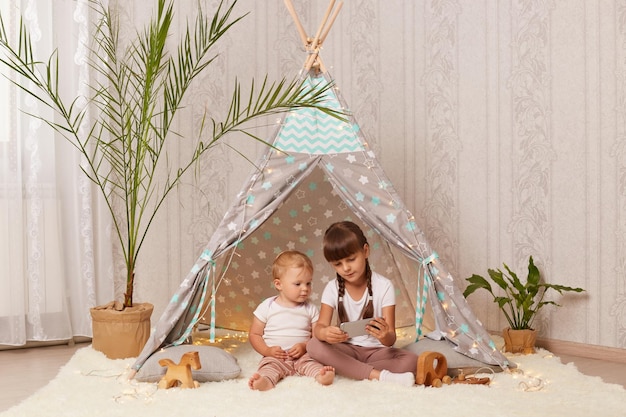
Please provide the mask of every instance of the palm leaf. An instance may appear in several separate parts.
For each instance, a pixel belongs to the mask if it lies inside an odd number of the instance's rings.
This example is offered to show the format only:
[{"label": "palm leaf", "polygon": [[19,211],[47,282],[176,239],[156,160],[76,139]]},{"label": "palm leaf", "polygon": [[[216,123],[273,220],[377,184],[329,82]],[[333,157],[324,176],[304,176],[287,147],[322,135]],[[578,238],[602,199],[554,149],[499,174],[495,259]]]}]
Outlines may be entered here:
[{"label": "palm leaf", "polygon": [[[30,33],[21,22],[17,46],[11,42],[4,29],[4,23],[0,14],[0,49],[5,53],[0,58],[0,64],[18,78],[8,77],[17,87],[55,112],[56,116],[49,119],[35,115],[57,131],[81,153],[86,161],[81,168],[85,174],[99,189],[112,216],[114,227],[124,254],[127,272],[125,306],[132,305],[135,266],[147,234],[161,206],[188,170],[195,166],[220,139],[235,132],[243,133],[245,137],[263,141],[250,131],[253,120],[300,107],[314,108],[343,120],[343,113],[324,107],[326,93],[333,85],[308,87],[301,80],[269,82],[266,77],[260,85],[252,80],[248,95],[244,95],[241,84],[236,79],[231,100],[223,119],[210,118],[211,135],[206,139],[203,120],[191,158],[177,166],[170,166],[165,146],[172,137],[185,139],[171,128],[183,100],[194,82],[214,61],[217,56],[213,51],[218,41],[246,16],[232,17],[237,0],[226,7],[222,1],[213,16],[206,16],[200,6],[193,26],[186,26],[172,56],[167,48],[174,16],[173,0],[158,0],[155,14],[135,38],[122,42],[118,16],[98,0],[92,0],[91,7],[99,15],[94,31],[88,64],[97,75],[88,97],[75,97],[67,107],[59,92],[59,75],[61,70],[55,51],[45,62],[34,59]],[[83,99],[99,111],[83,134],[87,106],[77,106]],[[114,203],[119,200],[125,208],[122,213],[116,212]],[[166,178],[156,178],[161,166],[165,166]]]}]

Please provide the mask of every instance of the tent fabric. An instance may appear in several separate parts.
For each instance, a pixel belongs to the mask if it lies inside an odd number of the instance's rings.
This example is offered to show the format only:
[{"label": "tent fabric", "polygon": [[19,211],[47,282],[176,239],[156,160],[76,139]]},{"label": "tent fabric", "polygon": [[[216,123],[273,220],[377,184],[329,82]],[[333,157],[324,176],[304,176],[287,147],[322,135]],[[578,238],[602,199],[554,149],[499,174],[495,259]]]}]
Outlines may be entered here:
[{"label": "tent fabric", "polygon": [[312,70],[303,78],[310,86],[332,84],[326,96],[325,106],[345,112],[347,120],[341,120],[315,109],[293,109],[284,115],[270,147],[265,152],[193,267],[167,306],[133,368],[138,371],[145,361],[159,348],[186,343],[197,323],[209,323],[213,332],[216,327],[248,331],[254,309],[263,299],[276,294],[271,285],[271,263],[276,255],[286,249],[300,250],[312,258],[315,269],[312,302],[318,302],[325,284],[336,275],[322,256],[323,231],[334,221],[351,220],[360,225],[365,232],[371,247],[370,262],[373,269],[393,280],[396,291],[398,326],[415,325],[419,336],[428,310],[437,334],[453,343],[457,351],[484,363],[508,367],[507,361],[467,304],[461,292],[428,242],[381,167],[328,73],[315,74]]}]

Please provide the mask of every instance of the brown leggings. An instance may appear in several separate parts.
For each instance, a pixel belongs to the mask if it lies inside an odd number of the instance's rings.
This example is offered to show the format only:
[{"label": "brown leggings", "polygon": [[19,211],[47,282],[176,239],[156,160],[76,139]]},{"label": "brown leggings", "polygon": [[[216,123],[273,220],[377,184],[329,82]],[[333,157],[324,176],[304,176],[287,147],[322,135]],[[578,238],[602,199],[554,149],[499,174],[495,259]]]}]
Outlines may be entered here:
[{"label": "brown leggings", "polygon": [[337,374],[357,380],[363,380],[368,379],[372,369],[385,370],[396,373],[411,372],[415,374],[417,363],[417,355],[408,350],[391,347],[365,347],[344,343],[330,344],[312,337],[307,344],[307,352],[315,359],[323,364],[333,366]]}]

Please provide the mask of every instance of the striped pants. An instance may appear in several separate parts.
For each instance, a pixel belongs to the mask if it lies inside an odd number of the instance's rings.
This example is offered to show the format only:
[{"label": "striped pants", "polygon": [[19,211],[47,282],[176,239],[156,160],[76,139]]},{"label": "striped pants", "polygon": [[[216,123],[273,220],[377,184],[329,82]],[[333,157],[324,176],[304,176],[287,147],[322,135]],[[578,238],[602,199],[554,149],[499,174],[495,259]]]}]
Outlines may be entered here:
[{"label": "striped pants", "polygon": [[274,386],[282,379],[287,376],[297,375],[304,376],[316,377],[319,373],[323,366],[323,365],[311,358],[309,354],[307,353],[295,360],[282,360],[271,357],[263,357],[259,364],[258,371],[259,375],[268,378]]}]

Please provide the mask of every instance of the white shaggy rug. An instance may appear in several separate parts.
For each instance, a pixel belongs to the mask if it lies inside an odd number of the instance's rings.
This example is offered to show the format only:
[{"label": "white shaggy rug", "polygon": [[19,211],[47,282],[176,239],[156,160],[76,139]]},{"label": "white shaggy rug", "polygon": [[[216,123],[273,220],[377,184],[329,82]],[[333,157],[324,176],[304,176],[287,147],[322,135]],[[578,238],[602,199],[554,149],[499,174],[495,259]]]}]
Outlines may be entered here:
[{"label": "white shaggy rug", "polygon": [[586,417],[591,416],[626,417],[626,390],[621,385],[604,383],[599,377],[591,377],[581,374],[572,363],[565,365],[548,351],[540,350],[535,355],[509,356],[510,360],[518,364],[517,373],[495,373],[490,385],[445,385],[441,388],[417,386],[411,388],[378,382],[355,381],[337,377],[333,386],[323,387],[307,377],[290,377],[280,382],[275,389],[267,392],[251,391],[247,385],[247,380],[256,368],[260,356],[246,342],[233,350],[242,369],[241,377],[230,381],[202,383],[198,389],[180,389],[158,390],[155,383],[140,383],[128,380],[127,375],[134,360],[110,360],[89,346],[78,350],[53,381],[20,404],[0,414],[0,417],[48,416],[52,417],[65,416],[113,417],[120,416],[270,416],[274,417],[337,416],[371,417],[376,416],[546,416]]}]

